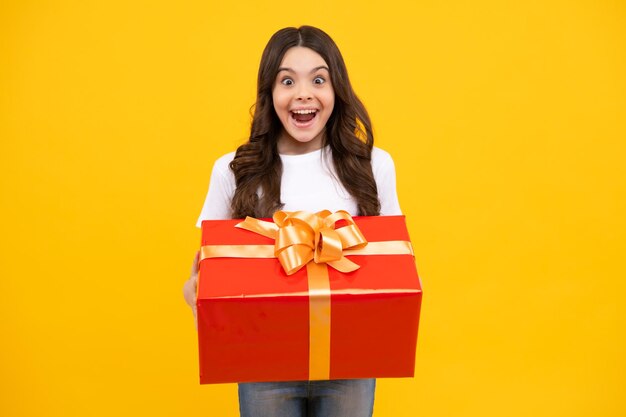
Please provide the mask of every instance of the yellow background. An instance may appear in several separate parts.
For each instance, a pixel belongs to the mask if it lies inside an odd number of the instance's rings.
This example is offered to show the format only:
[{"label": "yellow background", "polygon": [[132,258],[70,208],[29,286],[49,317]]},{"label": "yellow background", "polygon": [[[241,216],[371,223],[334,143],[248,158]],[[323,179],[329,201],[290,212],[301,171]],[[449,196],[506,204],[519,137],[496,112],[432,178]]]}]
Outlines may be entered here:
[{"label": "yellow background", "polygon": [[260,53],[272,33],[283,26],[310,24],[323,28],[335,39],[344,54],[355,89],[373,116],[377,145],[390,152],[396,161],[400,201],[408,220],[425,289],[415,379],[379,380],[375,408],[376,416],[624,416],[625,359],[626,139],[626,5],[621,1],[525,1],[317,2],[108,1],[11,1],[0,4],[0,136],[1,140],[0,337],[0,416],[236,416],[236,385],[198,385],[196,341],[191,314],[180,293],[200,238],[194,225],[204,199],[213,160],[246,139]]}]

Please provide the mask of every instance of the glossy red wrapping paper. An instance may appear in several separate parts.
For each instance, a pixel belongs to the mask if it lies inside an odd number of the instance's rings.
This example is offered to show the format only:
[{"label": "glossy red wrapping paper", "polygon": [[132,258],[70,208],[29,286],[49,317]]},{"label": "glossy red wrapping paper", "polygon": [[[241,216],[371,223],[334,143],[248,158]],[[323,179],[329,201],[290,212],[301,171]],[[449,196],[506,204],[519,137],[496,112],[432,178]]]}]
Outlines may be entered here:
[{"label": "glossy red wrapping paper", "polygon": [[[307,272],[305,267],[288,277],[276,259],[230,258],[212,258],[201,261],[197,301],[200,374],[200,384],[214,383],[309,380],[309,302]],[[330,363],[329,379],[341,379],[383,377],[410,377],[414,375],[416,342],[422,293],[413,255],[360,255],[348,257],[361,267],[354,272],[344,273],[328,268],[331,292]],[[272,239],[235,227],[241,220],[211,220],[202,222],[202,245],[273,245]],[[409,240],[404,216],[377,216],[353,218],[368,242]]]}]

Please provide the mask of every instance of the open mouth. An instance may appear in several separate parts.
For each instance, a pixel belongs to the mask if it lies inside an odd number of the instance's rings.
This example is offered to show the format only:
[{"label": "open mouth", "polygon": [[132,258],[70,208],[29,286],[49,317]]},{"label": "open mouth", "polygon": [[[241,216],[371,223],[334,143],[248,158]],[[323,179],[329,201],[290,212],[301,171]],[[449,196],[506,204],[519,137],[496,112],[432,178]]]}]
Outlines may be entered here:
[{"label": "open mouth", "polygon": [[317,110],[313,109],[305,109],[301,110],[294,110],[290,112],[292,118],[297,125],[307,125],[311,123],[317,114]]}]

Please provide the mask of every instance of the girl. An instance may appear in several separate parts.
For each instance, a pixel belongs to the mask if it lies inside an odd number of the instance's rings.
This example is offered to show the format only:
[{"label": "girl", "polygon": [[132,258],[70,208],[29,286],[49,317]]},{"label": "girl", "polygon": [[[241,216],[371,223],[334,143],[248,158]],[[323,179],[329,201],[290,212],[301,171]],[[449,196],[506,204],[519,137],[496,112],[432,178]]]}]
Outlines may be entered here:
[{"label": "girl", "polygon": [[[325,32],[313,27],[284,28],[274,34],[263,52],[258,75],[257,97],[249,140],[234,152],[224,155],[215,162],[206,199],[197,226],[205,219],[223,219],[253,217],[271,217],[276,210],[317,212],[326,209],[331,211],[344,210],[353,215],[401,215],[396,192],[394,164],[389,154],[373,146],[373,135],[368,113],[352,89],[343,59],[335,43]],[[359,417],[372,415],[375,384],[375,379],[345,380],[239,384],[240,413],[243,417],[270,416],[342,416]],[[185,299],[195,312],[195,292],[199,262],[196,255],[191,275],[184,288]]]}]

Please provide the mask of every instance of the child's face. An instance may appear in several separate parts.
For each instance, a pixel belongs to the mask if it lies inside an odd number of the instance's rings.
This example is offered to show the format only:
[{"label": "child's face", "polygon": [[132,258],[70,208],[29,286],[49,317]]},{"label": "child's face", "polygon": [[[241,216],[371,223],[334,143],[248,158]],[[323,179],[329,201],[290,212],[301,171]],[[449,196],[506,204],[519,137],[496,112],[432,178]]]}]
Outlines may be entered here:
[{"label": "child's face", "polygon": [[326,124],[333,110],[335,98],[334,90],[331,83],[328,65],[320,55],[311,49],[303,47],[293,47],[286,52],[280,65],[272,92],[274,109],[283,126],[283,132],[278,140],[278,149],[280,153],[289,154],[306,153],[320,148]]}]

